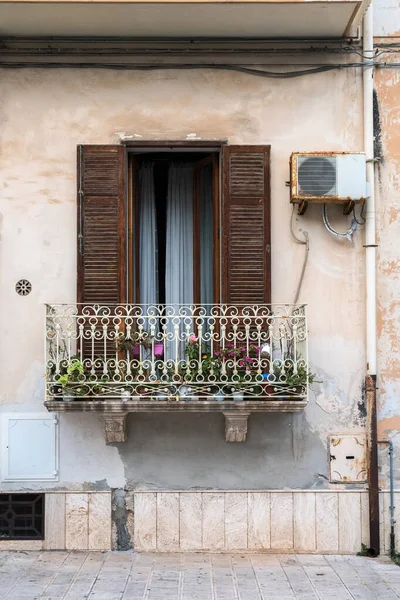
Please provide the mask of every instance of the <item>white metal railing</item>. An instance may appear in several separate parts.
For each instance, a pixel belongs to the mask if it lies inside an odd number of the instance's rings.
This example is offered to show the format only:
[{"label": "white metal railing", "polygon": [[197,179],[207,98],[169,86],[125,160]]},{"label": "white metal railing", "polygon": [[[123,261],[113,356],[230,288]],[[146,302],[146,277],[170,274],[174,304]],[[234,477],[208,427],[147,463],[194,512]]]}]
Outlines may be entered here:
[{"label": "white metal railing", "polygon": [[132,305],[59,305],[46,305],[46,399],[60,398],[68,399],[203,400],[234,400],[303,399],[307,397],[309,378],[307,347],[307,326],[305,305]]}]

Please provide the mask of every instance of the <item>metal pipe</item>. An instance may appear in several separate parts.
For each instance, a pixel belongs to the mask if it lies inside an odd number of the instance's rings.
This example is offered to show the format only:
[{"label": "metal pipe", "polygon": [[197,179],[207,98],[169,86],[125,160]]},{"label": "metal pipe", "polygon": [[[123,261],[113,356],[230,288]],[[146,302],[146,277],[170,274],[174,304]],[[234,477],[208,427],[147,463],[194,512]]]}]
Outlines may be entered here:
[{"label": "metal pipe", "polygon": [[373,62],[373,8],[372,2],[364,18],[364,26],[363,51],[365,63],[371,63],[370,67],[366,66],[363,71],[364,120],[364,147],[367,161],[366,166],[366,175],[370,190],[366,203],[365,220],[366,276],[366,349],[367,371],[368,375],[376,375],[377,371],[376,358],[377,353],[376,340],[376,225],[375,202],[375,180],[374,145],[373,112],[374,71]]},{"label": "metal pipe", "polygon": [[378,469],[377,424],[376,395],[376,375],[366,375],[366,381],[367,417],[367,462],[368,486],[369,504],[369,519],[370,543],[367,552],[369,556],[378,556],[380,553],[380,534],[379,511],[379,492]]},{"label": "metal pipe", "polygon": [[335,236],[335,237],[347,239],[351,244],[353,240],[352,237],[357,228],[357,221],[354,217],[350,228],[345,232],[338,232],[330,225],[328,217],[328,211],[327,204],[324,204],[322,208],[323,220],[324,225],[328,232]]},{"label": "metal pipe", "polygon": [[370,190],[370,194],[366,201],[365,226],[366,272],[366,370],[367,422],[367,457],[369,504],[370,545],[368,555],[377,556],[380,552],[379,503],[378,468],[377,427],[376,377],[377,369],[376,312],[377,308],[376,295],[376,232],[375,199],[374,147],[373,114],[374,69],[373,60],[373,6],[372,1],[363,20],[363,52],[364,60],[367,65],[363,71],[364,129],[364,147],[367,159],[366,174]]},{"label": "metal pipe", "polygon": [[394,448],[392,440],[389,440],[389,470],[390,492],[390,552],[392,557],[396,551],[395,540],[395,515],[394,492]]},{"label": "metal pipe", "polygon": [[395,515],[394,492],[394,446],[392,440],[378,440],[378,443],[383,444],[387,444],[389,451],[389,478],[390,500],[390,508],[389,506],[390,514],[390,555],[392,556],[396,552],[395,539]]}]

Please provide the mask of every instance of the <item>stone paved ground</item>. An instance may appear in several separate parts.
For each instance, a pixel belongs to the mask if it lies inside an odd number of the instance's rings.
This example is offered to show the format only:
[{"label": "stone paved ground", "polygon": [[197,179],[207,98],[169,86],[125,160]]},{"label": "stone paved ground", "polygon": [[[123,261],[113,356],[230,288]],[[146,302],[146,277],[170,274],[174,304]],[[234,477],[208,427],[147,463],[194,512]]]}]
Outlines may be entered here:
[{"label": "stone paved ground", "polygon": [[352,556],[287,555],[255,554],[250,555],[206,554],[153,554],[82,552],[2,552],[0,556],[0,599],[33,600],[40,598],[51,600],[247,600],[343,600],[347,599],[364,600],[394,600],[400,598],[400,568],[395,566],[388,558],[370,559]]}]

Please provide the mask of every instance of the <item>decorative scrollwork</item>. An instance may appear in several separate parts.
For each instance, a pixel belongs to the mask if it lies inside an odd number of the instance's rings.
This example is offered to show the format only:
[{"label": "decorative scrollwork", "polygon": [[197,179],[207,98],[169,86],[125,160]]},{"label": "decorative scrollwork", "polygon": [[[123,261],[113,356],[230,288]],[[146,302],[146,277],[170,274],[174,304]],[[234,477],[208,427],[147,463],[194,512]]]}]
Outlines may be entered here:
[{"label": "decorative scrollwork", "polygon": [[[292,398],[306,398],[311,374],[308,370],[307,353],[307,327],[305,306],[275,305],[103,305],[48,305],[46,316],[46,385],[48,399],[54,396],[54,389],[62,387],[65,394],[90,400],[106,398],[167,399],[174,401],[217,401],[241,396],[246,401]],[[189,389],[189,393],[181,393],[182,386]]]}]

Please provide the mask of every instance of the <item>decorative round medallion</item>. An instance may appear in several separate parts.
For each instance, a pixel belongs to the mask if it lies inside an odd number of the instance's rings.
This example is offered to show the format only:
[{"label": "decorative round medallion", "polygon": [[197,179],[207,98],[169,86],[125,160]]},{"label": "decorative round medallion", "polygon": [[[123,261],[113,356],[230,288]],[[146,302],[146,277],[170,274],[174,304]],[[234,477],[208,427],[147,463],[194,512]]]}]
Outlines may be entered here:
[{"label": "decorative round medallion", "polygon": [[17,293],[22,296],[27,296],[32,290],[32,286],[31,282],[25,279],[21,279],[16,283],[15,288]]}]

